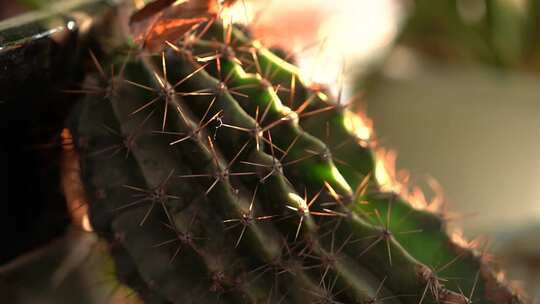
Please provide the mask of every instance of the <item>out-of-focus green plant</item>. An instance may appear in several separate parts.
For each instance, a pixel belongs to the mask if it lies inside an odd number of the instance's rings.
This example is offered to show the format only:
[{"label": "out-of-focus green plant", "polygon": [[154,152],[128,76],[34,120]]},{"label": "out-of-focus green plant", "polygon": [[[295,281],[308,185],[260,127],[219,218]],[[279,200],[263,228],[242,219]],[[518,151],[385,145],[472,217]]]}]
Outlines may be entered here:
[{"label": "out-of-focus green plant", "polygon": [[16,0],[15,2],[31,9],[37,9],[42,8],[48,4],[55,1],[56,0],[49,0],[51,1],[43,0]]},{"label": "out-of-focus green plant", "polygon": [[490,65],[505,68],[515,68],[535,72],[540,70],[539,38],[540,8],[538,1],[484,0],[446,0],[442,1],[414,0],[411,6],[410,18],[398,40],[398,42],[440,59],[454,61],[477,61]]}]

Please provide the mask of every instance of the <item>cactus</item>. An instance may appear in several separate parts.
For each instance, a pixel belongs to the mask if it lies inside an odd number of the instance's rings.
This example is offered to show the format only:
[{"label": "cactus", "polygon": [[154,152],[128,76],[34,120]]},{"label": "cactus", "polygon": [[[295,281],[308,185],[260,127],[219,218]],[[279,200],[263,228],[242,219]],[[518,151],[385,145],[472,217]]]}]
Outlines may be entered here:
[{"label": "cactus", "polygon": [[137,50],[128,36],[112,29],[109,37],[98,37],[101,46],[88,54],[94,67],[77,92],[86,93],[74,108],[68,124],[80,155],[81,178],[87,194],[90,220],[95,231],[110,244],[110,251],[115,261],[118,280],[134,289],[146,303],[414,303],[521,303],[521,298],[495,276],[484,253],[455,243],[446,233],[442,215],[415,209],[396,194],[383,192],[372,174],[375,163],[368,139],[357,133],[357,117],[323,88],[309,83],[292,64],[262,46],[242,27],[212,20],[201,24],[177,41],[169,41],[162,52],[151,54]]}]

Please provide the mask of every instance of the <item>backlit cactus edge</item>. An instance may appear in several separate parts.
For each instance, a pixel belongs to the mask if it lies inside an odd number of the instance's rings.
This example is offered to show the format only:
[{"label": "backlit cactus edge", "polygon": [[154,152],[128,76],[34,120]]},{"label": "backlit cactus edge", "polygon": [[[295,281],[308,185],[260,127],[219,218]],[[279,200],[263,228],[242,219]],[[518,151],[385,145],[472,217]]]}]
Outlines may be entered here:
[{"label": "backlit cactus edge", "polygon": [[94,230],[109,242],[118,280],[132,288],[147,303],[515,303],[522,303],[520,297],[498,279],[485,252],[455,243],[448,235],[441,215],[414,208],[398,196],[381,190],[372,174],[375,166],[369,140],[358,134],[358,118],[344,106],[335,102],[325,89],[309,84],[294,66],[251,39],[244,29],[216,21],[202,25],[179,41],[170,41],[164,51],[154,55],[138,51],[126,37],[100,37],[99,56],[89,55],[95,65],[81,86],[87,94],[75,106],[68,123],[80,155],[82,181],[86,190],[90,220]]}]

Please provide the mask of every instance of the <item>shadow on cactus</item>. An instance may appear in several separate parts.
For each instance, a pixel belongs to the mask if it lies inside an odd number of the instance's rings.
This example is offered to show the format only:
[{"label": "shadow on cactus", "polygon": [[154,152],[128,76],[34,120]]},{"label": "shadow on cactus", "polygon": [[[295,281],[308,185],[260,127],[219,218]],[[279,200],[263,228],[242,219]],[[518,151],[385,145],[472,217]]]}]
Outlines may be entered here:
[{"label": "shadow on cactus", "polygon": [[95,69],[87,75],[80,91],[87,93],[74,109],[69,124],[80,154],[82,180],[88,197],[90,220],[95,231],[109,242],[116,265],[118,280],[133,288],[147,303],[521,303],[520,297],[496,278],[495,271],[488,267],[489,259],[481,250],[455,244],[446,233],[444,222],[439,215],[416,209],[395,194],[382,192],[372,176],[374,162],[370,144],[356,134],[354,115],[323,88],[309,83],[293,65],[252,40],[244,27],[223,23],[217,17],[192,25],[180,39],[167,39],[160,53],[141,52],[126,35],[112,34],[90,55]]}]

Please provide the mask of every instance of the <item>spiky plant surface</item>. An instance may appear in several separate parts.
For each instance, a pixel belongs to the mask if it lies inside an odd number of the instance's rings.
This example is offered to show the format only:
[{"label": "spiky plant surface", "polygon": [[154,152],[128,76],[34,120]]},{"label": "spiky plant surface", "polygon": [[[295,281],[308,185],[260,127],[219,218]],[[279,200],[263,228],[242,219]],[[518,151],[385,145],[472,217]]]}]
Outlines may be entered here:
[{"label": "spiky plant surface", "polygon": [[[95,231],[109,242],[116,265],[118,279],[132,288],[149,303],[521,303],[519,297],[498,280],[485,253],[454,243],[445,231],[445,224],[440,215],[416,209],[393,193],[383,193],[372,176],[374,161],[369,142],[357,135],[358,118],[323,88],[307,82],[292,64],[274,54],[249,37],[245,29],[213,20],[199,26],[177,41],[170,41],[164,51],[157,54],[139,51],[121,31],[113,30],[89,56],[94,67],[78,91],[86,94],[74,109],[69,125],[80,153],[82,178],[88,197],[91,223]],[[111,18],[108,29],[115,29],[119,18]]]}]

